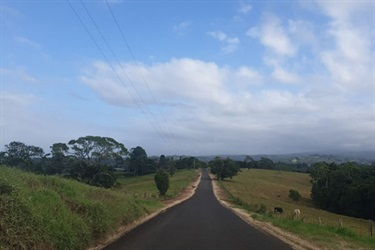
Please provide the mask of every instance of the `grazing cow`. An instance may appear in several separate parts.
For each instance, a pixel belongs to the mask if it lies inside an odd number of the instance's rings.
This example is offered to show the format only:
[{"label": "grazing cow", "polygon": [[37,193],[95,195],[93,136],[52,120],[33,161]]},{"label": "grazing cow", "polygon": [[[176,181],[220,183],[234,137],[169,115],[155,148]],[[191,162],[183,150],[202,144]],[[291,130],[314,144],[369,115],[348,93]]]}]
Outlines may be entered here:
[{"label": "grazing cow", "polygon": [[293,218],[299,218],[301,213],[300,209],[294,209],[293,214]]},{"label": "grazing cow", "polygon": [[280,207],[274,207],[274,212],[275,214],[280,213],[280,214],[283,213],[283,209]]}]

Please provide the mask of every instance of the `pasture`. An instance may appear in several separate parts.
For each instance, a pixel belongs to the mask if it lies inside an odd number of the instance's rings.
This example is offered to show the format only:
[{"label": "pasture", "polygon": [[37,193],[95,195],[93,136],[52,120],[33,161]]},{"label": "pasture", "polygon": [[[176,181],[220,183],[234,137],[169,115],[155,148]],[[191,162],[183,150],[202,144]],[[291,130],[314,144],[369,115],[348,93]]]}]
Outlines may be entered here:
[{"label": "pasture", "polygon": [[[319,243],[322,247],[346,249],[375,249],[375,242],[374,238],[369,237],[369,222],[366,220],[349,217],[332,213],[315,208],[310,197],[311,184],[309,174],[258,169],[251,169],[249,170],[244,170],[232,179],[221,182],[222,187],[229,193],[230,200],[240,206],[252,212],[256,211],[259,213],[252,215],[258,219],[271,222],[277,226],[288,230],[308,240]],[[290,189],[295,189],[301,194],[302,198],[300,201],[292,201],[288,196]],[[298,208],[301,211],[300,220],[293,220],[293,211]],[[279,214],[274,214],[274,207],[279,207],[283,209],[283,213]],[[341,227],[339,220],[343,220]]]}]

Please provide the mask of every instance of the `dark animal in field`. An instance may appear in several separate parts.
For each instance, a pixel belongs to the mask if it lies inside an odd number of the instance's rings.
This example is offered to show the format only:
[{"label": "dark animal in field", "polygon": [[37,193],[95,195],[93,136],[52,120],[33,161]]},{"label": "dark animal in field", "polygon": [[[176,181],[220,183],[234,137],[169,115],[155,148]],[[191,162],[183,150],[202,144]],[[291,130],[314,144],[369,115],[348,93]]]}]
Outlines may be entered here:
[{"label": "dark animal in field", "polygon": [[280,213],[280,214],[283,213],[283,209],[280,207],[274,207],[274,212],[275,214]]}]

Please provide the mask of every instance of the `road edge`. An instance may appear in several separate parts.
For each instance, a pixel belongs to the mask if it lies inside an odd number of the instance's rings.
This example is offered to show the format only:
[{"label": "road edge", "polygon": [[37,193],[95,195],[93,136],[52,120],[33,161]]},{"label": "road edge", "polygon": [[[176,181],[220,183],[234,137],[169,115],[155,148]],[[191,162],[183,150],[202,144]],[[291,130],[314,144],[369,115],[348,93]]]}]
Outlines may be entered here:
[{"label": "road edge", "polygon": [[162,208],[146,216],[142,217],[127,225],[122,226],[117,229],[114,233],[109,235],[95,246],[87,248],[87,250],[100,250],[104,248],[114,242],[118,240],[125,235],[134,229],[152,219],[160,214],[165,212],[169,209],[189,199],[194,195],[199,184],[201,180],[202,174],[200,170],[197,180],[187,186],[176,198],[172,199],[174,201],[168,203]]},{"label": "road edge", "polygon": [[311,242],[304,240],[297,236],[272,225],[271,223],[263,222],[253,219],[250,214],[246,210],[239,208],[235,207],[231,204],[223,199],[222,195],[218,192],[222,191],[217,182],[219,182],[215,178],[215,176],[209,173],[211,180],[213,192],[216,198],[222,206],[227,208],[247,223],[252,226],[256,228],[281,240],[292,247],[292,249],[299,250],[320,250],[321,248],[312,244]]}]

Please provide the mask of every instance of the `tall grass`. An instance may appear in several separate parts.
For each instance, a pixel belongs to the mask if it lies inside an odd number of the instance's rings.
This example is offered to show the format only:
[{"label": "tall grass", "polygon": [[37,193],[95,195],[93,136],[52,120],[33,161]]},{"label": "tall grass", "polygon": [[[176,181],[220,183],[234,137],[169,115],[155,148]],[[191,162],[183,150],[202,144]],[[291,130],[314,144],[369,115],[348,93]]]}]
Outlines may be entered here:
[{"label": "tall grass", "polygon": [[[256,169],[245,170],[231,180],[221,182],[222,187],[229,195],[229,200],[241,207],[253,213],[252,216],[256,219],[270,222],[274,225],[294,233],[306,239],[329,249],[375,249],[375,239],[369,236],[368,227],[368,221],[361,219],[354,218],[331,213],[314,207],[310,197],[311,184],[309,176],[306,174]],[[302,196],[302,201],[292,201],[288,196],[289,189],[296,189]],[[293,219],[292,212],[296,208],[301,210],[301,219]],[[273,207],[282,207],[284,211],[283,214],[273,214]],[[343,227],[340,226],[339,219],[344,221]],[[319,218],[321,218],[322,224],[319,223]]]},{"label": "tall grass", "polygon": [[[157,197],[135,195],[138,190],[151,189],[151,183],[138,185],[137,178],[132,179],[135,188],[126,192],[122,189],[108,190],[90,186],[74,181],[52,176],[42,176],[24,172],[16,169],[0,166],[0,181],[2,190],[7,188],[11,191],[0,192],[0,249],[83,249],[107,234],[116,230],[119,226],[128,224],[141,217],[163,206],[162,200]],[[180,181],[172,182],[171,186],[180,188]],[[193,172],[180,174],[177,171],[176,176],[193,175]],[[124,180],[121,187],[126,188],[126,180]],[[148,176],[139,178],[152,178]]]}]

